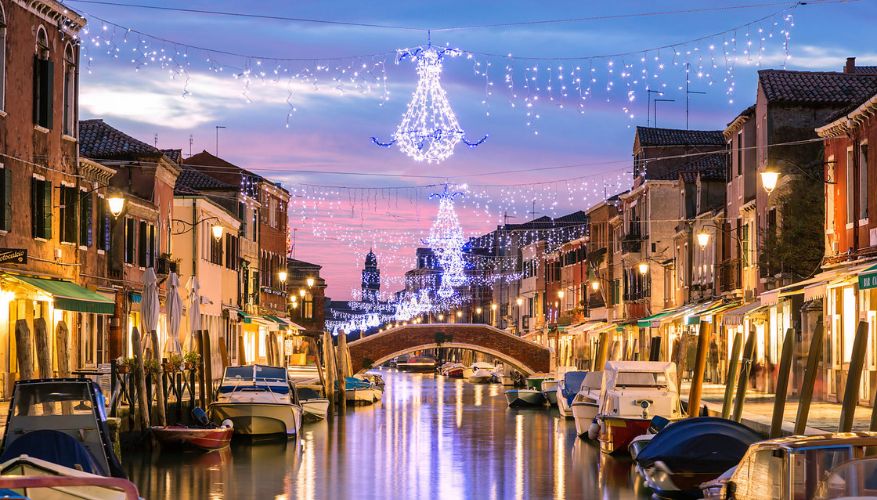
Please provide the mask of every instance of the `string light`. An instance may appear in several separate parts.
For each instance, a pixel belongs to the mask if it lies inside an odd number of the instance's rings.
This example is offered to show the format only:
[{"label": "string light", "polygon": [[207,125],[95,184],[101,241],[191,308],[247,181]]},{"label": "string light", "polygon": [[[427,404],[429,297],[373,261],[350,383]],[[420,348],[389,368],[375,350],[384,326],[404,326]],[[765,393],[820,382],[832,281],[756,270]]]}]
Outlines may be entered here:
[{"label": "string light", "polygon": [[454,208],[453,198],[463,194],[459,192],[450,192],[446,184],[443,192],[431,195],[431,198],[439,198],[439,209],[427,242],[438,260],[442,270],[440,286],[437,292],[439,296],[446,299],[452,296],[454,292],[453,288],[465,285],[464,265],[462,248],[465,242],[460,224]]}]

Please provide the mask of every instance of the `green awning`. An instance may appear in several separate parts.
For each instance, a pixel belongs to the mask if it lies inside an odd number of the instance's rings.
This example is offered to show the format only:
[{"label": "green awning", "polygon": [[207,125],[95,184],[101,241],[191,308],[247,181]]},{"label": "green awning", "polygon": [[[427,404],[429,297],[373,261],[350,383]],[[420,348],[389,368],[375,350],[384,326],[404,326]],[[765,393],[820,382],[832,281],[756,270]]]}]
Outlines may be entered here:
[{"label": "green awning", "polygon": [[263,317],[278,324],[279,325],[281,330],[284,330],[288,328],[289,324],[284,320],[278,317],[271,315],[264,315]]},{"label": "green awning", "polygon": [[693,313],[689,316],[686,317],[685,324],[689,326],[696,325],[700,323],[701,316],[709,316],[725,310],[730,309],[740,304],[737,302],[727,303],[721,301],[703,310]]},{"label": "green awning", "polygon": [[51,295],[54,301],[54,308],[59,309],[86,313],[109,314],[115,314],[115,302],[93,291],[68,281],[45,279],[26,276],[15,275],[14,278],[46,292]]},{"label": "green awning", "polygon": [[641,328],[648,328],[652,326],[652,321],[665,317],[666,317],[676,310],[666,310],[641,319],[637,320],[637,326]]},{"label": "green awning", "polygon": [[859,289],[862,290],[877,288],[877,265],[875,265],[866,269],[860,273],[858,277],[858,281]]},{"label": "green awning", "polygon": [[252,322],[252,315],[250,315],[244,312],[240,311],[238,311],[239,318],[240,318],[243,323],[247,324],[251,324]]}]

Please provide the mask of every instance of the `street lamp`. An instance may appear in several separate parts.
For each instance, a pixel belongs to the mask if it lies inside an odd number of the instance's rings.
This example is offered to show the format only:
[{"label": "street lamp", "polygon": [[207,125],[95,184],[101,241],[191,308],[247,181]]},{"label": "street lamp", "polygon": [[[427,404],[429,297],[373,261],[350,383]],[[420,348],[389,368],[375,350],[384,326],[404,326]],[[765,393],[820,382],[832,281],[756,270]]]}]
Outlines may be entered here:
[{"label": "street lamp", "polygon": [[765,190],[769,196],[775,188],[776,188],[780,173],[776,171],[772,170],[766,170],[760,173],[762,184]]},{"label": "street lamp", "polygon": [[563,290],[559,290],[557,293],[557,295],[559,299],[563,299],[565,295],[565,291]]},{"label": "street lamp", "polygon": [[701,249],[705,249],[708,243],[709,243],[710,235],[705,231],[700,231],[697,235],[697,242]]},{"label": "street lamp", "polygon": [[443,315],[445,314],[439,314],[438,316],[438,320],[440,321],[444,321],[445,316]]},{"label": "street lamp", "polygon": [[456,316],[457,318],[461,318],[462,316],[462,311],[459,310],[456,312]]},{"label": "street lamp", "polygon": [[281,283],[285,285],[288,275],[287,271],[283,270],[282,270],[278,272],[278,277]]},{"label": "street lamp", "polygon": [[641,275],[645,275],[647,274],[649,270],[649,266],[647,262],[643,261],[638,264],[638,270]]},{"label": "street lamp", "polygon": [[110,211],[114,218],[116,218],[122,213],[124,206],[125,200],[121,194],[112,194],[107,200]]},{"label": "street lamp", "polygon": [[217,241],[218,241],[222,238],[223,232],[223,227],[220,225],[213,225],[211,229],[213,238]]},{"label": "street lamp", "polygon": [[593,280],[590,285],[591,285],[591,287],[594,292],[598,291],[600,286],[599,281],[595,280]]},{"label": "street lamp", "polygon": [[480,306],[476,308],[476,314],[479,314],[479,316],[482,312],[482,306],[481,308]]},{"label": "street lamp", "polygon": [[303,289],[299,289],[299,296],[302,298],[304,298],[306,294],[306,291],[302,288]]},{"label": "street lamp", "polygon": [[519,298],[516,298],[516,304],[519,308],[523,303],[523,299],[521,297],[517,297]]},{"label": "street lamp", "polygon": [[313,277],[308,277],[306,280],[306,285],[307,283],[308,288],[312,288],[314,286],[315,282],[315,281]]}]

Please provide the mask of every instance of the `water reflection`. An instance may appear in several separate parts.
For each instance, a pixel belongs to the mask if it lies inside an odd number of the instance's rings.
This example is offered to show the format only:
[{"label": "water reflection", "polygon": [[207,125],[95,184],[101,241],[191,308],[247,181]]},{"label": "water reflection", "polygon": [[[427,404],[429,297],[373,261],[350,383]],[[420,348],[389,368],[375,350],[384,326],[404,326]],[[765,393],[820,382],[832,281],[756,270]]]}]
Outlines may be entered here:
[{"label": "water reflection", "polygon": [[472,385],[459,380],[389,371],[383,374],[387,383],[383,401],[371,407],[349,407],[345,418],[305,425],[298,440],[255,443],[235,441],[229,450],[204,454],[145,452],[124,454],[123,463],[145,498],[274,498],[278,499],[347,498],[589,498],[622,499],[647,497],[633,475],[629,461],[602,456],[596,446],[576,438],[573,421],[560,418],[556,410],[530,409],[508,409],[501,386]]}]

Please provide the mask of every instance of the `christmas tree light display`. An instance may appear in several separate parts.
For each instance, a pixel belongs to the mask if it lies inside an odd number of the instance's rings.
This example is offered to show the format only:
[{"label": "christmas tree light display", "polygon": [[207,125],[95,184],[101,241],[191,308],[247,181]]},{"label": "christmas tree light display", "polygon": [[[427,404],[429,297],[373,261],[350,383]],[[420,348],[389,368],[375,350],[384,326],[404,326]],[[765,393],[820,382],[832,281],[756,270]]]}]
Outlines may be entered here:
[{"label": "christmas tree light display", "polygon": [[436,219],[431,228],[427,243],[432,249],[442,269],[441,283],[437,293],[441,298],[450,298],[453,294],[453,288],[465,284],[464,265],[462,250],[463,244],[465,243],[460,224],[454,208],[453,198],[463,194],[459,192],[450,192],[445,184],[444,192],[431,195],[431,198],[439,198],[439,208]]},{"label": "christmas tree light display", "polygon": [[413,50],[400,51],[397,62],[407,58],[416,62],[419,80],[411,100],[391,141],[385,143],[372,136],[373,143],[383,147],[389,147],[396,143],[402,152],[417,161],[425,161],[429,163],[439,163],[452,155],[456,145],[462,140],[468,147],[475,147],[486,141],[487,135],[472,143],[466,139],[441,85],[442,60],[446,56],[454,57],[460,54],[459,49],[436,48],[429,44],[426,48],[420,47]]}]

